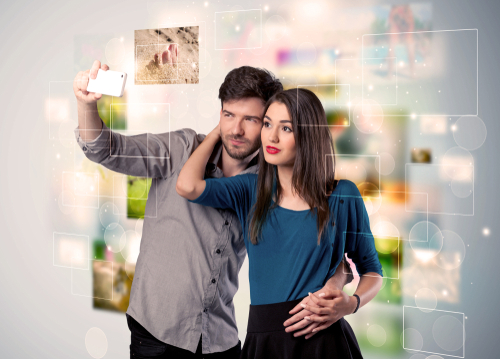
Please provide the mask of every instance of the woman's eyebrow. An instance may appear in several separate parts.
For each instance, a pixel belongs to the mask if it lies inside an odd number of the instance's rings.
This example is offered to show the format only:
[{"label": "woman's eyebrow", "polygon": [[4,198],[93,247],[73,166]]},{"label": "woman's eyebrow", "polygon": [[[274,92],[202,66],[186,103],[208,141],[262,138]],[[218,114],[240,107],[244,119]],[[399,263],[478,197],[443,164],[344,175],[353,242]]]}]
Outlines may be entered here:
[{"label": "woman's eyebrow", "polygon": [[[291,123],[291,121],[289,120],[281,120],[280,123]],[[268,119],[272,122],[272,119],[267,115],[264,117]]]}]

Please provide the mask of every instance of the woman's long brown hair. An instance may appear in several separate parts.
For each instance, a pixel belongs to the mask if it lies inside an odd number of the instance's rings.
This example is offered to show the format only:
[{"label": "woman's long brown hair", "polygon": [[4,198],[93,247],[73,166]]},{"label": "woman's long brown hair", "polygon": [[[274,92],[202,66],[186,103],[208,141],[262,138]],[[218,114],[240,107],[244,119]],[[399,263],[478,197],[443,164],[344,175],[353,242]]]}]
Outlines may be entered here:
[{"label": "woman's long brown hair", "polygon": [[[318,244],[330,218],[328,197],[334,189],[336,184],[334,177],[335,166],[333,142],[326,118],[324,108],[316,95],[307,89],[297,88],[277,93],[266,102],[265,112],[275,102],[282,103],[287,107],[292,123],[296,149],[296,156],[293,169],[292,180],[292,190],[310,205],[312,215],[317,209]],[[270,210],[276,207],[282,198],[282,191],[276,166],[266,163],[262,146],[259,155],[259,169],[257,187],[257,199],[251,211],[251,219],[249,225],[250,239],[253,244],[257,244],[262,233],[262,229]]]}]

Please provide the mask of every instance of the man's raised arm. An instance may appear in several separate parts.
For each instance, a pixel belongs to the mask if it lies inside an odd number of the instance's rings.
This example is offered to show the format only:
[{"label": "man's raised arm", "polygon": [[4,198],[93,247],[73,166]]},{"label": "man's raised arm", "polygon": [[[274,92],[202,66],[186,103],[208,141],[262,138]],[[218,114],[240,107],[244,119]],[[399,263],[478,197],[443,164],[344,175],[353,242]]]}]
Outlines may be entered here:
[{"label": "man's raised arm", "polygon": [[103,95],[86,91],[87,86],[90,78],[95,79],[99,69],[106,71],[110,68],[96,60],[90,70],[79,72],[75,78],[73,86],[78,105],[78,128],[74,131],[78,143],[87,158],[113,171],[134,176],[153,178],[167,178],[180,168],[193,150],[202,141],[203,137],[198,136],[192,129],[184,129],[168,133],[155,134],[147,133],[131,136],[126,136],[112,131],[104,124],[98,113],[97,102]]}]

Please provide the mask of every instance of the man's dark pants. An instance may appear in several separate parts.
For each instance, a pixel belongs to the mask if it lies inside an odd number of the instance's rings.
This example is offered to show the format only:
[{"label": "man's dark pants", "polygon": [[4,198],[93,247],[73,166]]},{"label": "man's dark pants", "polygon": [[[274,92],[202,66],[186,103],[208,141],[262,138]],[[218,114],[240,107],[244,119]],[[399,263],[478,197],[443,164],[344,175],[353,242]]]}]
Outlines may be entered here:
[{"label": "man's dark pants", "polygon": [[212,359],[238,359],[241,352],[241,341],[234,347],[224,352],[208,354],[202,354],[201,344],[201,336],[196,353],[173,346],[160,341],[153,336],[140,324],[133,318],[126,314],[128,326],[131,332],[130,359],[137,359],[145,358],[154,359],[165,359],[169,358],[190,359],[199,359],[203,358]]}]

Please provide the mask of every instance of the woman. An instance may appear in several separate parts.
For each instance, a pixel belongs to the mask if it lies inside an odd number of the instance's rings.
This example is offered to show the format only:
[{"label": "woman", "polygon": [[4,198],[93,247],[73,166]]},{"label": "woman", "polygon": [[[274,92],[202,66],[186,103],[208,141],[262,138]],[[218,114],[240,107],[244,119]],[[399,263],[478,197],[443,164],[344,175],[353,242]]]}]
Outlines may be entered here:
[{"label": "woman", "polygon": [[[285,332],[283,323],[289,316],[289,312],[309,293],[319,290],[333,274],[345,252],[353,260],[361,277],[355,296],[350,298],[353,312],[371,300],[379,290],[382,282],[381,269],[370,230],[368,218],[360,193],[352,181],[334,181],[333,146],[324,110],[318,98],[310,91],[303,89],[293,89],[276,94],[266,104],[264,122],[261,134],[262,146],[259,156],[259,173],[239,175],[227,178],[204,180],[204,170],[215,145],[221,139],[218,127],[210,133],[185,164],[178,177],[177,193],[193,202],[218,208],[231,208],[235,210],[242,224],[245,243],[249,259],[251,302],[247,335],[242,353],[242,358],[331,358],[337,356],[343,358],[362,358],[359,347],[349,324],[343,318],[308,339]],[[323,298],[310,298],[321,307],[314,313],[334,315],[330,300]]]}]

